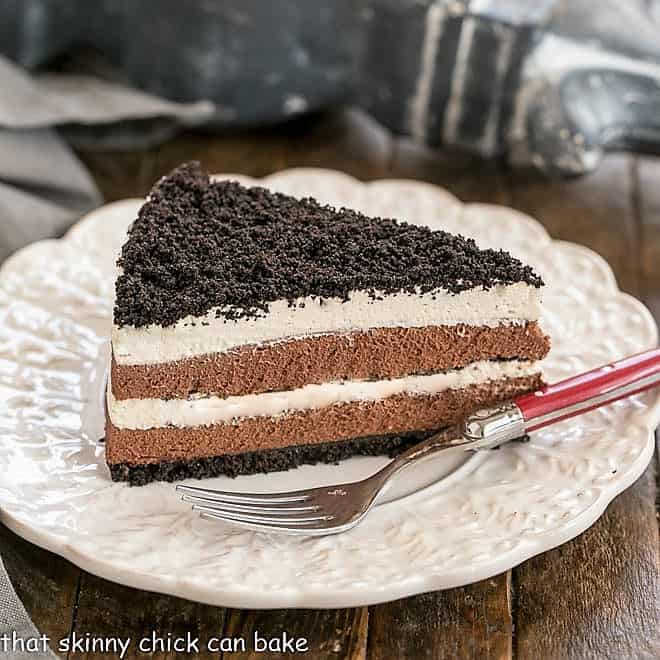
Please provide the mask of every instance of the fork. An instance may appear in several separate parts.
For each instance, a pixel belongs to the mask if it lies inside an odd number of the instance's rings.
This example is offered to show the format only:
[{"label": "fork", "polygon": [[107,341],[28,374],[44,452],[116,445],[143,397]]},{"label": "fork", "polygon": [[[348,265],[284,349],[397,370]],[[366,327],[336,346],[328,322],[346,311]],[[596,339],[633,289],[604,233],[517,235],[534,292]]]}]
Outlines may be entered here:
[{"label": "fork", "polygon": [[394,475],[419,460],[453,448],[468,450],[492,449],[528,433],[654,387],[660,384],[660,349],[654,349],[612,363],[521,396],[510,402],[477,411],[467,417],[462,424],[444,429],[398,455],[384,467],[364,480],[296,491],[252,494],[214,490],[186,485],[177,485],[183,501],[193,504],[193,510],[200,512],[202,518],[225,522],[251,529],[300,535],[319,536],[344,532],[363,520]]}]

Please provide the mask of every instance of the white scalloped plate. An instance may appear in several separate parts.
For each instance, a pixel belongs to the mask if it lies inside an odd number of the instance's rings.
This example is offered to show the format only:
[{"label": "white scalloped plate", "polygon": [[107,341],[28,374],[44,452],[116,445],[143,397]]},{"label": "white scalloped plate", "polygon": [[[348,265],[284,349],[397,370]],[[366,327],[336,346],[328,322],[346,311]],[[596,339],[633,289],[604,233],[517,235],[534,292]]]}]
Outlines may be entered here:
[{"label": "white scalloped plate", "polygon": [[[492,576],[578,535],[600,516],[609,502],[642,474],[653,452],[652,432],[660,417],[658,393],[641,395],[534,434],[531,442],[480,453],[469,460],[460,452],[404,477],[390,501],[376,508],[361,526],[342,535],[316,539],[267,535],[202,521],[176,498],[172,484],[153,484],[140,489],[110,482],[98,441],[103,432],[102,393],[111,316],[114,256],[141,200],[128,200],[103,207],[80,221],[63,240],[35,243],[7,260],[0,274],[0,433],[0,504],[3,522],[27,539],[62,555],[90,572],[129,585],[219,605],[239,607],[334,607],[370,604],[426,591],[457,586]],[[330,170],[289,170],[264,179],[266,186],[379,215],[393,216],[472,236],[483,246],[502,246],[533,265],[547,281],[543,327],[552,335],[553,349],[544,366],[550,381],[657,345],[657,329],[646,307],[618,290],[609,266],[593,252],[573,244],[551,241],[539,223],[508,208],[463,204],[442,189],[410,181],[381,181],[365,184]],[[273,475],[214,481],[230,488],[272,490],[357,477],[377,467],[385,459],[364,457],[333,466],[308,467]],[[429,487],[420,488],[443,474],[449,475]]]}]

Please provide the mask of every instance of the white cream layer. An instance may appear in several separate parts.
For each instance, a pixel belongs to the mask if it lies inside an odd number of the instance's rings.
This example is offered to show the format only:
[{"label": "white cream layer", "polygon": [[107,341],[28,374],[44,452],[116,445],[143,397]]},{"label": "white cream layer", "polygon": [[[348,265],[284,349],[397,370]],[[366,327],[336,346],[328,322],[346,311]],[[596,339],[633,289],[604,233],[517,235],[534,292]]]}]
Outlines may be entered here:
[{"label": "white cream layer", "polygon": [[138,328],[128,326],[112,328],[113,351],[117,363],[121,365],[162,363],[205,354],[223,352],[244,344],[258,344],[309,335],[339,332],[365,331],[371,328],[396,327],[418,327],[463,324],[492,326],[538,320],[541,312],[540,290],[523,282],[513,285],[498,285],[488,290],[477,288],[454,294],[444,291],[422,294],[397,293],[374,300],[365,292],[354,292],[346,303],[338,299],[319,300],[309,297],[300,299],[291,307],[285,299],[269,304],[270,312],[262,317],[227,320],[214,309],[202,317],[186,317],[168,328],[154,325]]},{"label": "white cream layer", "polygon": [[361,401],[377,401],[397,394],[420,395],[435,394],[448,389],[457,389],[496,380],[529,376],[541,372],[539,363],[530,361],[483,361],[474,363],[464,368],[430,375],[410,376],[394,379],[375,381],[349,381],[307,385],[294,390],[228,397],[224,398],[210,395],[189,399],[137,399],[115,400],[108,382],[107,402],[110,419],[118,428],[141,429],[170,426],[187,427],[232,422],[248,417],[279,416],[294,411],[317,409],[337,404]]}]

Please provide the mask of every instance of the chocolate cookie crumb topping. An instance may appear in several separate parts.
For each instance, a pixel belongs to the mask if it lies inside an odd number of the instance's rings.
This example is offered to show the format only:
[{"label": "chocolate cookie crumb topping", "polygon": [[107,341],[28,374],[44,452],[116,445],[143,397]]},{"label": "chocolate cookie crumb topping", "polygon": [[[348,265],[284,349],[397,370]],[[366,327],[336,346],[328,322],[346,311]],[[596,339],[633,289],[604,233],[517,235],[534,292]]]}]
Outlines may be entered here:
[{"label": "chocolate cookie crumb topping", "polygon": [[200,316],[215,308],[228,320],[265,315],[274,300],[287,299],[292,305],[297,298],[309,296],[349,300],[352,291],[365,290],[374,298],[381,294],[429,292],[441,289],[454,293],[477,287],[488,289],[497,284],[525,283],[539,288],[544,283],[533,270],[502,250],[480,250],[474,240],[391,219],[369,218],[354,210],[321,205],[312,198],[298,199],[258,187],[246,188],[234,181],[211,181],[195,162],[181,166],[157,183],[133,224],[118,263],[123,271],[116,283],[115,323],[119,326],[171,325],[189,315]]}]

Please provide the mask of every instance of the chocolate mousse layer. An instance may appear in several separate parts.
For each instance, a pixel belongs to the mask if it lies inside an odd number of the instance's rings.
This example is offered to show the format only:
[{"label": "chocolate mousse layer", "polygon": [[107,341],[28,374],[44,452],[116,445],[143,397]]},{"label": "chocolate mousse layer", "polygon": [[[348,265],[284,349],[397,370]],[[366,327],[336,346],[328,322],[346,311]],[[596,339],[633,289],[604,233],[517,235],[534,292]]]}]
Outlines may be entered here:
[{"label": "chocolate mousse layer", "polygon": [[[146,430],[117,428],[107,418],[106,431],[106,457],[114,479],[130,479],[132,467],[176,463],[181,479],[190,476],[208,477],[210,468],[218,470],[217,474],[233,474],[286,469],[297,464],[293,459],[287,465],[285,449],[306,445],[320,445],[376,436],[432,431],[456,422],[480,407],[508,399],[541,386],[542,378],[540,374],[521,378],[501,380],[459,389],[450,389],[434,395],[415,396],[406,394],[393,396],[383,400],[347,403],[314,410],[293,412],[284,416],[244,418],[233,423],[182,428],[174,427],[151,428]],[[283,449],[272,463],[247,457],[241,466],[241,455]],[[311,461],[324,461],[324,451],[307,453]],[[235,457],[231,462],[201,460],[228,455]],[[391,448],[386,441],[383,445],[383,453],[387,453]],[[181,469],[182,462],[190,463],[190,470]],[[199,465],[197,474],[194,465]]]},{"label": "chocolate mousse layer", "polygon": [[113,357],[111,368],[112,393],[116,399],[147,398],[175,399],[184,398],[197,393],[230,396],[296,389],[308,384],[342,380],[386,379],[462,368],[473,362],[492,359],[514,359],[534,361],[544,358],[550,347],[550,341],[535,321],[524,324],[506,325],[492,327],[463,325],[416,328],[378,328],[363,332],[320,335],[261,345],[249,345],[225,352],[200,356],[172,362],[147,365],[118,365]]}]

